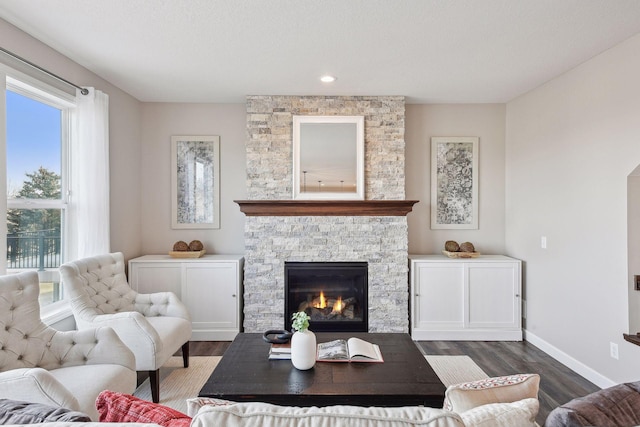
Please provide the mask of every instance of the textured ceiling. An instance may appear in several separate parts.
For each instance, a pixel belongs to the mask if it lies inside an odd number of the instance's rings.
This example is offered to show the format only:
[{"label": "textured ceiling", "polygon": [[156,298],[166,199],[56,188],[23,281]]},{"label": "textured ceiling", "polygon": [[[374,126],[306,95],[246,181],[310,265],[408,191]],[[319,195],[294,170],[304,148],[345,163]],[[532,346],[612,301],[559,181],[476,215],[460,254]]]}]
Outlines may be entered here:
[{"label": "textured ceiling", "polygon": [[[404,95],[409,103],[488,103],[509,101],[640,32],[640,0],[158,0],[1,0],[0,17],[13,24],[144,102],[244,102],[245,95]],[[329,85],[319,82],[320,75],[333,73],[339,80]]]}]

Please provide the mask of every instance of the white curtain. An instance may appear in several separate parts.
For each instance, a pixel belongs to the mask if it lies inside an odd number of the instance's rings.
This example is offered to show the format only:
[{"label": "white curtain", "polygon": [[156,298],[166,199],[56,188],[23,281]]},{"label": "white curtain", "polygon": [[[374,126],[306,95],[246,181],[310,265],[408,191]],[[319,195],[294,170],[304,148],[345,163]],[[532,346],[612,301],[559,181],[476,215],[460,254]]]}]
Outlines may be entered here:
[{"label": "white curtain", "polygon": [[82,95],[78,89],[76,96],[77,107],[76,126],[70,150],[71,174],[69,205],[69,253],[71,260],[110,252],[109,181],[109,106],[108,95],[89,87],[89,95]]}]

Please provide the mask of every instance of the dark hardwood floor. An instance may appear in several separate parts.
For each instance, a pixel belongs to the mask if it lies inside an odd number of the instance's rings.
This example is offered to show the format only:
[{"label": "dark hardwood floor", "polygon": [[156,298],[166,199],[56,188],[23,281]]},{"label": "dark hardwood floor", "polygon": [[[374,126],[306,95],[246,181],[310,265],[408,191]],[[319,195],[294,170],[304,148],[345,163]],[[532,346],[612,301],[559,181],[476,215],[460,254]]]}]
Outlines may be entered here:
[{"label": "dark hardwood floor", "polygon": [[[500,376],[518,373],[538,373],[541,377],[539,397],[540,403],[540,409],[537,419],[538,423],[542,426],[549,412],[556,407],[576,397],[579,397],[601,389],[526,341],[519,342],[452,341],[418,341],[418,345],[424,354],[437,355],[466,355],[473,359],[489,376]],[[214,342],[190,342],[190,355],[197,356],[223,355],[231,342]]]},{"label": "dark hardwood floor", "polygon": [[542,426],[549,412],[558,406],[576,397],[579,397],[601,389],[551,357],[533,345],[525,341],[517,342],[452,341],[421,341],[417,343],[425,355],[467,355],[490,376],[500,376],[518,373],[538,373],[541,378],[539,395],[540,407],[537,422]]},{"label": "dark hardwood floor", "polygon": [[191,356],[222,356],[231,343],[230,341],[191,341],[189,347],[189,351]]}]

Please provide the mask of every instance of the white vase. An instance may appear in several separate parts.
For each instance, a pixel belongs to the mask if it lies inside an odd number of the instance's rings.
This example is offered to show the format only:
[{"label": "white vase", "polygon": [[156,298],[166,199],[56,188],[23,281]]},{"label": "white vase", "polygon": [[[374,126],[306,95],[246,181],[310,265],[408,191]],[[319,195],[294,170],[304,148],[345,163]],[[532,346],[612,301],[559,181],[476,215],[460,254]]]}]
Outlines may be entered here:
[{"label": "white vase", "polygon": [[310,369],[315,365],[316,357],[316,337],[314,333],[308,330],[303,331],[296,331],[291,338],[291,360],[294,367],[300,370],[306,370]]}]

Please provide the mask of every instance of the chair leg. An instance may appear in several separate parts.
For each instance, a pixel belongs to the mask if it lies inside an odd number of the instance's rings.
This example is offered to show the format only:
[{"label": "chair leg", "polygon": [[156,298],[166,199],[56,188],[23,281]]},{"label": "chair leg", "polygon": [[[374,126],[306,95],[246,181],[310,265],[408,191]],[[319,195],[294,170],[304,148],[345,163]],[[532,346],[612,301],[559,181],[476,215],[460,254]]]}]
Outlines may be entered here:
[{"label": "chair leg", "polygon": [[182,351],[183,363],[184,367],[187,368],[189,367],[189,341],[187,341],[182,347]]},{"label": "chair leg", "polygon": [[151,391],[152,399],[153,403],[159,403],[159,385],[160,381],[159,374],[159,368],[158,370],[152,371],[148,371],[150,382]]}]

